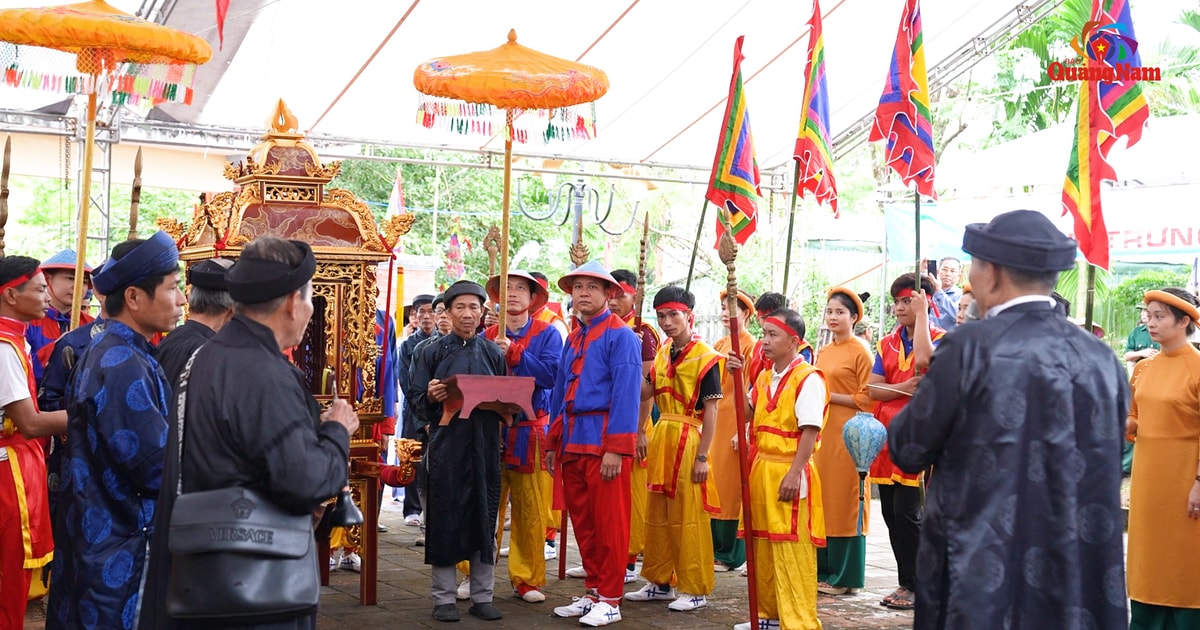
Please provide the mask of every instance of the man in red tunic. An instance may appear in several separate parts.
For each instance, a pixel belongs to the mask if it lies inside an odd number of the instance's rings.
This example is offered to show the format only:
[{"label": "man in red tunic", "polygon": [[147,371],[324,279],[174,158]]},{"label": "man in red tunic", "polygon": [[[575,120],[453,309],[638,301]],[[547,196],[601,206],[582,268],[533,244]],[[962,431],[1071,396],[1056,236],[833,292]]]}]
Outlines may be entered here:
[{"label": "man in red tunic", "polygon": [[32,359],[25,336],[27,323],[44,317],[49,304],[46,291],[47,285],[37,260],[22,256],[8,256],[0,260],[0,406],[4,410],[3,430],[0,434],[0,627],[19,628],[23,626],[27,598],[34,571],[40,569],[53,557],[53,541],[48,503],[47,479],[44,451],[36,438],[66,432],[66,411],[41,413],[37,408]]}]

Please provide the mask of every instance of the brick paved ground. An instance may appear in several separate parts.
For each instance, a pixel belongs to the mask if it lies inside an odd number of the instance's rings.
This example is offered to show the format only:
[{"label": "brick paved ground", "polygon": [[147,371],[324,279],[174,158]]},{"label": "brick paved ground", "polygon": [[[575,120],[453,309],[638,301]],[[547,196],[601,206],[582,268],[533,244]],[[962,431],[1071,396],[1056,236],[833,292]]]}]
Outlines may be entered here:
[{"label": "brick paved ground", "polygon": [[[413,546],[418,529],[404,526],[399,504],[387,498],[381,520],[391,531],[380,535],[381,544],[378,606],[358,606],[358,574],[338,570],[331,574],[330,586],[323,589],[318,629],[363,630],[378,628],[477,628],[500,629],[552,628],[563,629],[580,627],[574,620],[552,617],[552,608],[564,604],[582,592],[582,580],[550,578],[546,590],[548,601],[536,605],[512,598],[508,581],[506,561],[502,559],[496,570],[496,605],[505,616],[499,622],[483,622],[466,614],[468,602],[458,602],[463,621],[456,625],[437,623],[431,618],[430,575],[420,548]],[[860,594],[847,597],[820,596],[818,613],[826,629],[911,628],[911,613],[887,610],[877,603],[895,587],[894,562],[882,518],[874,518],[868,539],[867,586]],[[666,602],[621,605],[623,621],[613,627],[625,630],[641,630],[655,628],[687,628],[691,630],[727,629],[746,619],[746,580],[735,573],[717,573],[715,592],[706,608],[687,613],[667,611]],[[44,629],[44,617],[36,604],[27,615],[25,630]],[[578,565],[578,553],[572,537],[568,536],[568,566]],[[877,503],[872,512],[880,514]],[[641,585],[629,584],[630,590]]]}]

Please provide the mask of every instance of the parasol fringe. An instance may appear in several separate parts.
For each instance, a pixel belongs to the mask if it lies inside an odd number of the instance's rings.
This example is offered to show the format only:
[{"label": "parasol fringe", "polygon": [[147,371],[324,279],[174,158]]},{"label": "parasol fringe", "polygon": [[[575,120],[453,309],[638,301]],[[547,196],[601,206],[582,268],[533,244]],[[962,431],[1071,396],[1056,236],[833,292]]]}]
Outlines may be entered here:
[{"label": "parasol fringe", "polygon": [[[579,105],[551,110],[514,111],[514,119],[518,124],[505,134],[507,139],[519,144],[527,144],[533,136],[544,142],[582,140],[596,138],[596,121],[594,104],[588,103]],[[424,96],[419,101],[416,118],[417,123],[426,128],[466,135],[493,136],[497,134],[503,119],[502,111],[492,106],[436,97]]]},{"label": "parasol fringe", "polygon": [[121,64],[111,73],[100,77],[74,69],[68,70],[59,63],[60,71],[54,71],[54,53],[46,54],[45,50],[24,46],[0,46],[0,66],[4,67],[3,83],[9,87],[32,89],[53,93],[85,95],[93,91],[113,104],[139,106],[145,102],[152,106],[169,102],[190,104],[194,96],[193,87],[197,66],[193,64],[147,64],[131,63]]}]

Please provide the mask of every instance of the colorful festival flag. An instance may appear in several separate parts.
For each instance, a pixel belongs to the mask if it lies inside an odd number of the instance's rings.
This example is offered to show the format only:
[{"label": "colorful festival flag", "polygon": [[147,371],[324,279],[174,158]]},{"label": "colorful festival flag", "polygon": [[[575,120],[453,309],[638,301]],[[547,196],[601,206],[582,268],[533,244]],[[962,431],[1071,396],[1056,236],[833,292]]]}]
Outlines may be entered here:
[{"label": "colorful festival flag", "polygon": [[919,0],[907,0],[899,26],[888,78],[876,111],[869,141],[887,140],[887,164],[899,175],[906,186],[911,186],[915,180],[919,194],[936,199],[934,187],[934,167],[936,158],[933,146],[929,97]]},{"label": "colorful festival flag", "polygon": [[389,217],[398,215],[403,213],[405,208],[404,203],[402,168],[398,164],[396,171],[394,182],[389,198],[386,214]]},{"label": "colorful festival flag", "polygon": [[799,173],[796,184],[801,197],[804,190],[811,192],[819,203],[829,205],[837,218],[838,212],[836,183],[832,169],[833,161],[830,148],[828,91],[826,86],[823,32],[819,2],[814,0],[810,28],[808,56],[805,72],[806,80],[803,111],[793,157],[799,165]]},{"label": "colorful festival flag", "polygon": [[[743,245],[756,228],[756,206],[759,193],[760,174],[755,157],[751,130],[740,67],[743,56],[741,52],[744,36],[738,36],[734,50],[734,64],[722,130],[705,199],[717,206],[727,216],[735,240]],[[717,230],[718,243],[724,231],[723,224],[718,217]]]},{"label": "colorful festival flag", "polygon": [[[1127,79],[1123,81],[1080,80],[1080,94],[1072,148],[1062,194],[1064,213],[1070,212],[1073,216],[1075,237],[1085,258],[1092,264],[1105,269],[1109,268],[1109,239],[1102,212],[1101,180],[1116,181],[1116,173],[1108,161],[1109,152],[1119,138],[1127,137],[1127,147],[1136,144],[1149,117],[1149,108],[1138,80]],[[1127,0],[1109,0],[1107,12],[1103,0],[1093,0],[1092,19],[1084,25],[1080,36],[1071,42],[1086,68],[1099,69],[1119,63],[1135,67],[1141,66]],[[1091,76],[1099,76],[1100,72],[1092,71]]]}]

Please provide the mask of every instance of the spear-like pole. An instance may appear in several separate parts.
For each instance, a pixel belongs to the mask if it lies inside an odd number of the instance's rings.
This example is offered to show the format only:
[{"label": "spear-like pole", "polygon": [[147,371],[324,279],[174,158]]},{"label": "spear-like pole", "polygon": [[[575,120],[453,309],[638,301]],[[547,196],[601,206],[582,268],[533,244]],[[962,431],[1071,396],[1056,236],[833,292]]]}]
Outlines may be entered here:
[{"label": "spear-like pole", "polygon": [[[742,495],[742,510],[748,579],[748,594],[751,625],[758,624],[758,597],[756,585],[756,566],[752,517],[751,510],[749,445],[747,435],[746,401],[747,397],[743,368],[731,369],[734,388],[734,407],[736,415],[739,467]],[[728,218],[724,212],[718,214],[726,228],[720,240],[718,250],[720,258],[727,268],[727,287],[728,313],[736,314],[738,290],[735,265],[738,248],[733,236]],[[740,344],[740,327],[737,317],[730,316],[729,321],[730,329],[731,351],[735,356],[743,356]]]},{"label": "spear-like pole", "polygon": [[[698,252],[698,248],[703,229],[706,213],[709,202],[706,196],[698,224],[696,238],[694,242],[693,249],[689,266],[687,278],[685,285],[685,290],[689,291]],[[721,214],[722,210],[718,208],[718,213]]]},{"label": "spear-like pole", "polygon": [[642,314],[644,306],[646,273],[649,224],[648,212],[645,213],[644,219],[643,232],[640,244],[637,283],[637,288],[634,303],[634,329],[636,333],[642,331]]},{"label": "spear-like pole", "polygon": [[8,217],[9,178],[10,174],[11,154],[11,136],[6,136],[6,139],[3,152],[3,163],[0,169],[0,257],[4,257],[4,244],[5,228]]},{"label": "spear-like pole", "polygon": [[136,154],[134,166],[134,176],[131,195],[131,203],[129,221],[129,231],[127,237],[130,240],[138,238],[137,233],[138,209],[139,208],[142,183],[141,175],[142,169],[142,148],[139,147]]},{"label": "spear-like pole", "polygon": [[785,242],[785,263],[783,273],[783,284],[782,293],[785,295],[790,295],[788,282],[794,229],[794,217],[798,197],[800,168],[800,164],[799,160],[795,160],[793,183],[789,214],[787,239]]}]

